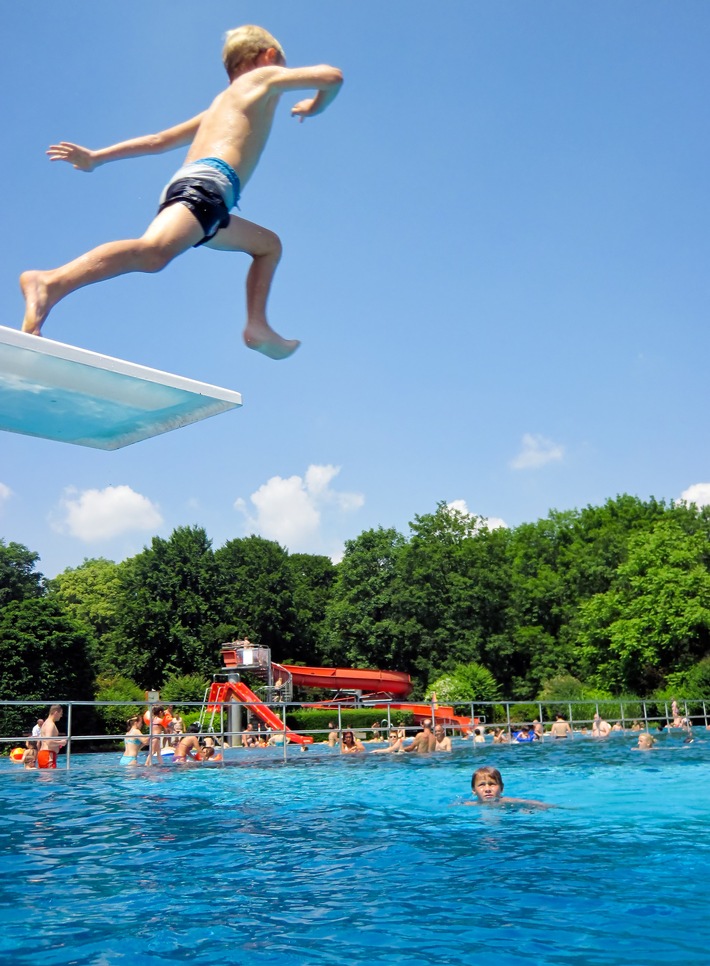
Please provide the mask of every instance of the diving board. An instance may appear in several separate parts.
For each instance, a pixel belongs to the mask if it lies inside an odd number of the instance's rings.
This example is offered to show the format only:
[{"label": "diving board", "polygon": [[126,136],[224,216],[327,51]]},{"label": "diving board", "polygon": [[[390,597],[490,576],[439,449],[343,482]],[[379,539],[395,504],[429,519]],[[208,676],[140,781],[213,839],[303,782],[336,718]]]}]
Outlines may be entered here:
[{"label": "diving board", "polygon": [[0,430],[107,450],[114,450],[241,406],[243,402],[239,393],[0,326]]}]

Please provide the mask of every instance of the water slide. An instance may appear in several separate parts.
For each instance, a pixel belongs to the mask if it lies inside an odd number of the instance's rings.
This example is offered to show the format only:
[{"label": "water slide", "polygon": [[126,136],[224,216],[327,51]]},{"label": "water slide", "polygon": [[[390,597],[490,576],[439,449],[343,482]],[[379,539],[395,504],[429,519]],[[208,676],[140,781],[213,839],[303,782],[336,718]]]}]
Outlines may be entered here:
[{"label": "water slide", "polygon": [[[306,667],[273,664],[276,672],[281,668],[290,674],[294,685],[332,689],[352,689],[380,695],[387,694],[397,697],[406,697],[412,689],[410,676],[403,672],[361,669]],[[456,715],[453,707],[437,705],[435,717],[437,722],[466,731],[470,728],[472,723],[470,718]],[[418,721],[432,716],[432,704],[393,703],[389,700],[387,703],[391,709],[400,709],[412,713]]]},{"label": "water slide", "polygon": [[275,732],[284,732],[290,741],[297,744],[309,744],[313,741],[312,737],[299,735],[284,727],[282,719],[260,700],[256,694],[243,682],[212,683],[208,700],[208,706],[227,701],[233,696],[239,701],[248,704],[250,711],[255,714]]},{"label": "water slide", "polygon": [[[412,688],[410,676],[403,672],[361,669],[306,667],[283,665],[284,670],[290,674],[294,685],[335,690],[349,689],[403,696],[409,694]],[[277,669],[281,665],[274,665]]]}]

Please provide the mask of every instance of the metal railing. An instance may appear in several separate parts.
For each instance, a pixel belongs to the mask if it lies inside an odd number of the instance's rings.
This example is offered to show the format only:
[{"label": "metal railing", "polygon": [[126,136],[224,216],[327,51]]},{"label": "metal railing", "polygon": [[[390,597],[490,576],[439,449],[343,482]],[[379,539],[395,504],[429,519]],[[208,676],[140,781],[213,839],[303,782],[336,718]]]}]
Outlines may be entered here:
[{"label": "metal railing", "polygon": [[[611,718],[625,730],[631,725],[648,732],[652,725],[689,730],[694,725],[710,729],[709,698],[694,698],[680,701],[675,715],[672,702],[638,698],[610,699],[563,701],[532,701],[449,702],[460,717],[470,717],[470,724],[453,723],[441,713],[437,701],[430,702],[432,723],[442,723],[451,733],[470,734],[476,726],[489,734],[494,727],[504,728],[508,733],[537,722],[547,727],[563,707],[574,738],[594,726],[595,716]],[[381,733],[403,728],[406,732],[419,730],[419,726],[405,726],[393,721],[390,703],[384,701],[368,708],[384,712],[379,721],[368,725],[343,725],[343,715],[349,711],[366,709],[340,704],[331,708],[323,707],[323,702],[243,702],[233,700],[225,702],[211,702],[219,707],[218,727],[213,727],[218,716],[213,716],[213,726],[201,732],[200,737],[210,736],[223,747],[242,746],[242,737],[262,734],[275,735],[330,735],[331,728],[290,729],[287,723],[287,714],[294,709],[314,709],[330,712],[339,736],[346,729],[359,733],[373,732],[376,724]],[[67,711],[63,721],[67,731],[58,738],[66,742],[66,769],[71,768],[72,747],[82,743],[117,745],[124,740],[126,734],[79,734],[73,727],[76,708],[123,707],[137,714],[147,707],[145,702],[125,701],[44,701],[14,700],[0,702],[0,716],[5,708],[45,709],[50,705],[60,705]],[[265,705],[280,719],[281,728],[251,731],[241,727],[225,728],[228,707],[236,707],[256,715],[256,709]],[[23,746],[28,742],[40,743],[44,739],[27,735],[0,735],[0,750],[12,745]],[[149,715],[148,731],[145,736],[153,758],[153,743],[169,737],[174,740],[178,734],[166,735],[154,730],[153,717]],[[203,709],[206,702],[175,701],[180,708]],[[537,719],[531,719],[528,713],[532,707],[537,710]],[[283,740],[284,760],[289,741]],[[403,702],[393,701],[399,712]],[[162,756],[158,755],[158,763],[162,765]],[[158,704],[148,705],[148,711]],[[617,713],[608,714],[610,708]]]}]

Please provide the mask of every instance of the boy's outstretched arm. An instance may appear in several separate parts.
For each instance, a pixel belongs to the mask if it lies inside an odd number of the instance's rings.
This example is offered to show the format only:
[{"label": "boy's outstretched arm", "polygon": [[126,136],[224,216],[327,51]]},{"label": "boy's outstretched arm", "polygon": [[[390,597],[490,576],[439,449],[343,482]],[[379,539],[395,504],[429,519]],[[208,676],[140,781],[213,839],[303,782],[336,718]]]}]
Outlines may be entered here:
[{"label": "boy's outstretched arm", "polygon": [[285,91],[315,89],[317,93],[314,97],[305,99],[297,103],[291,110],[292,116],[298,116],[300,120],[318,115],[324,111],[337,95],[343,83],[343,75],[339,69],[328,65],[292,69],[286,68],[275,68],[276,72],[272,80],[273,88],[281,93]]},{"label": "boy's outstretched arm", "polygon": [[158,133],[134,138],[102,149],[94,150],[68,142],[62,142],[51,146],[46,152],[51,161],[61,160],[72,164],[75,169],[90,172],[100,165],[113,161],[165,152],[191,143],[204,116],[204,112],[188,120]]}]

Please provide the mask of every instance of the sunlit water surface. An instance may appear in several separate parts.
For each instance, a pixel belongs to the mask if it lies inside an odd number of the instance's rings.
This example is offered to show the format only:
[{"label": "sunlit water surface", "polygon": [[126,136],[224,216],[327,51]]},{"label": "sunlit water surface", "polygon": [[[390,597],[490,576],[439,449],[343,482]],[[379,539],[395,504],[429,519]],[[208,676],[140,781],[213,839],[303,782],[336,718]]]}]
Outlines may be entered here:
[{"label": "sunlit water surface", "polygon": [[[645,966],[710,964],[710,922],[706,883],[710,848],[710,736],[704,732],[686,746],[680,736],[663,737],[653,752],[635,752],[631,736],[527,746],[481,748],[462,741],[451,756],[341,756],[314,746],[307,752],[236,751],[227,755],[227,767],[120,768],[117,755],[73,756],[71,771],[28,773],[4,760],[0,765],[1,962],[109,966],[116,964],[231,963],[279,966],[319,964],[431,966],[491,962],[499,966]],[[558,807],[548,810],[466,807],[473,768],[485,763],[501,768],[508,795],[541,799]]]}]

